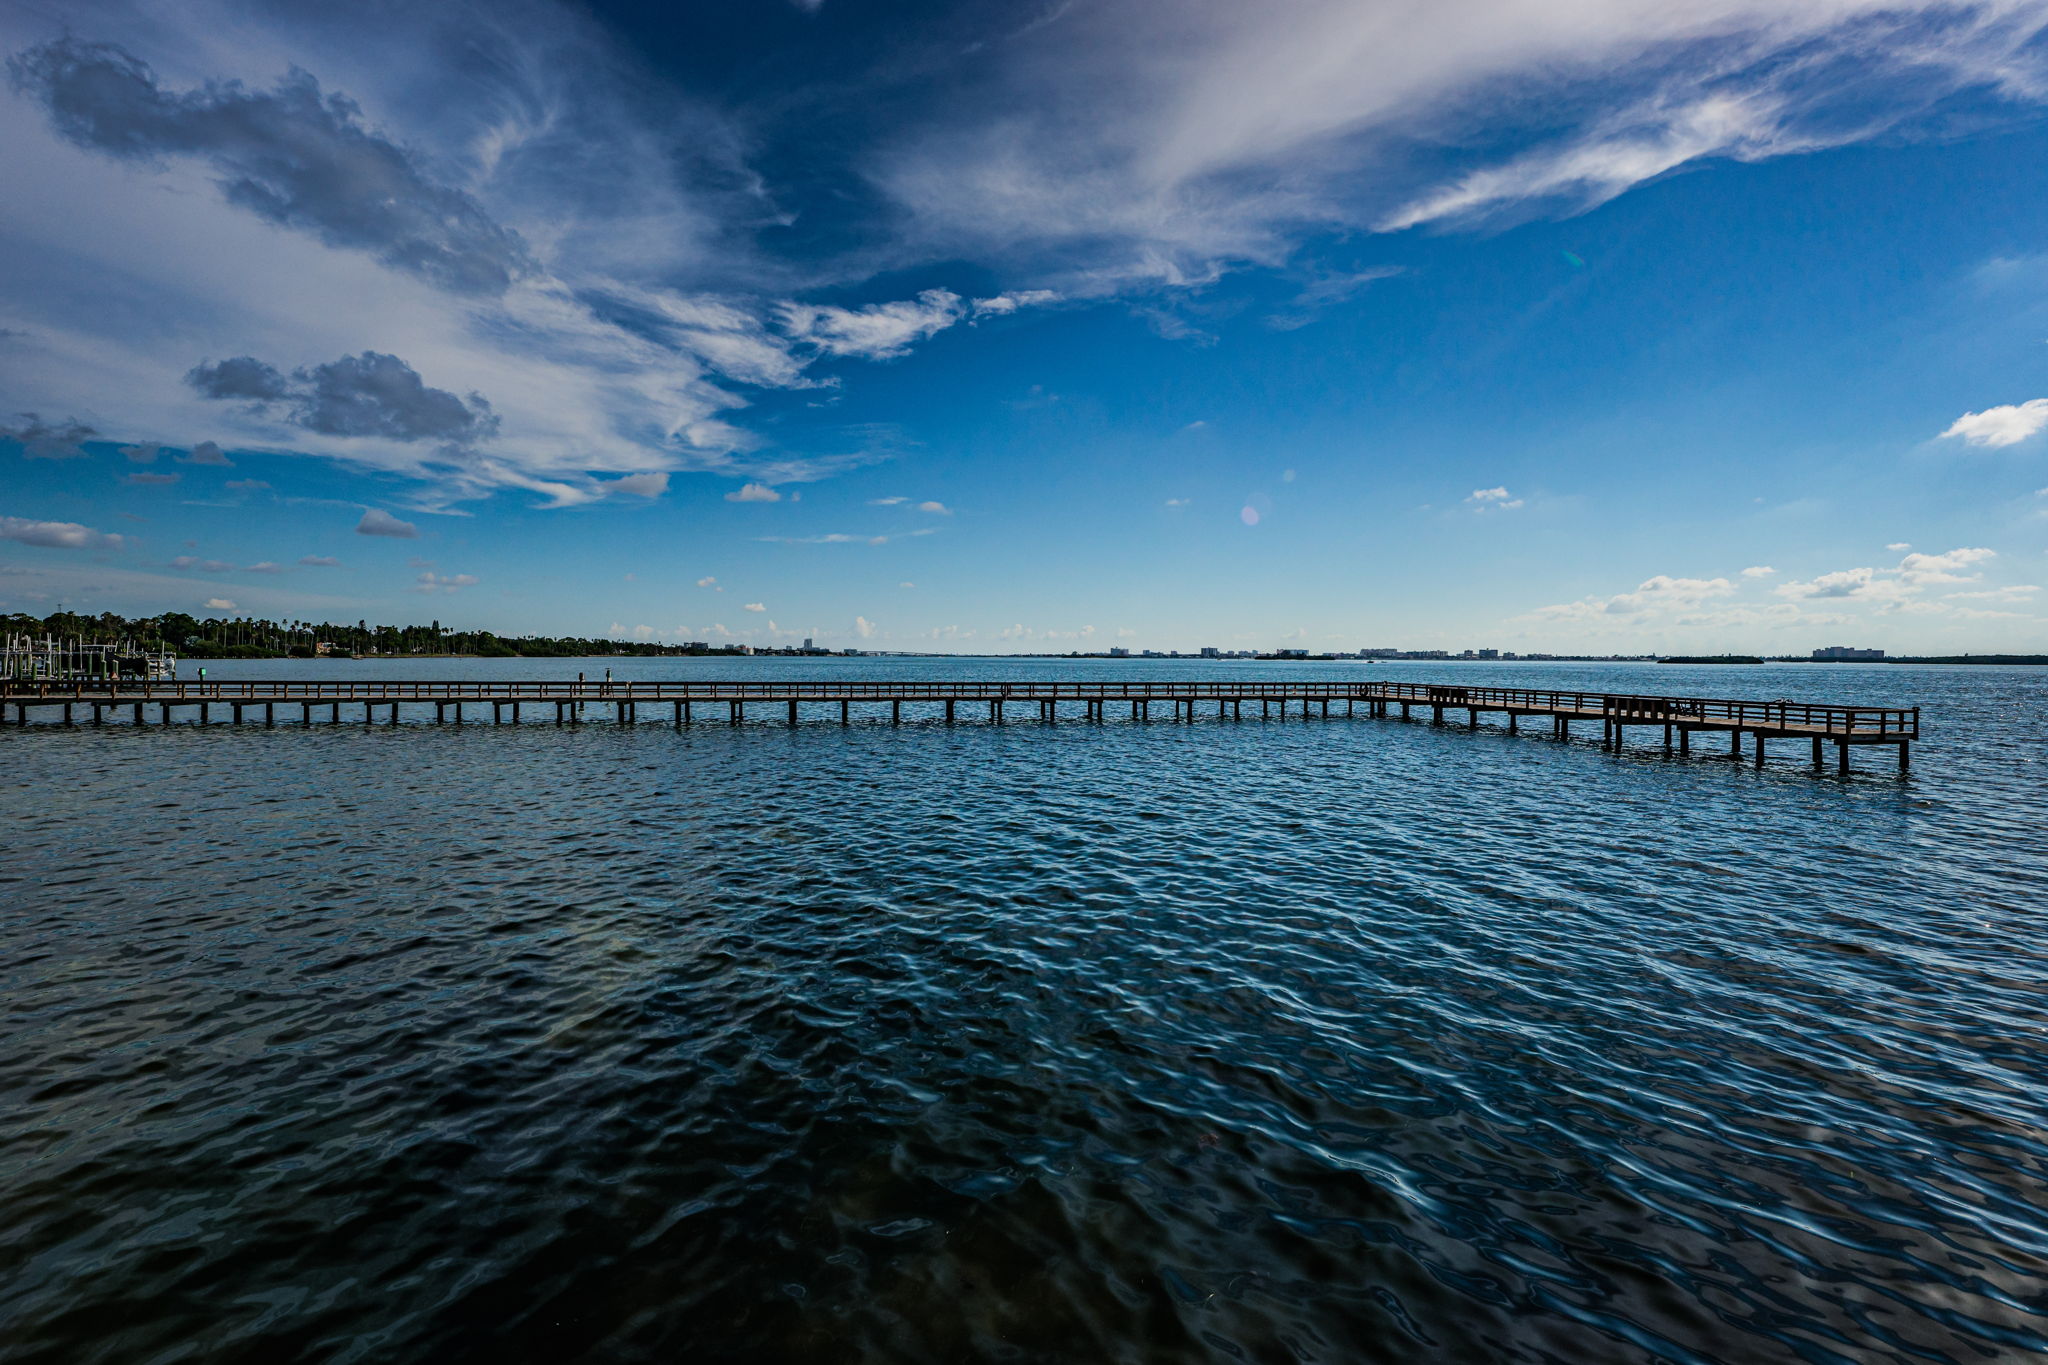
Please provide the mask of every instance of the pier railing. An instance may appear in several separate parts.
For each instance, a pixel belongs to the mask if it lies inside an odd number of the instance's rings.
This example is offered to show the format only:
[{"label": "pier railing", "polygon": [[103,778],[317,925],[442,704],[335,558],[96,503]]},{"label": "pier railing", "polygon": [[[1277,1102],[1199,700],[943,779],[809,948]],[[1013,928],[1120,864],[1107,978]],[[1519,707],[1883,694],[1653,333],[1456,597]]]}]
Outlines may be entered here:
[{"label": "pier railing", "polygon": [[1165,680],[1004,681],[706,680],[403,680],[188,679],[155,681],[6,682],[0,685],[0,703],[80,702],[373,703],[873,701],[925,702],[1196,701],[1373,701],[1448,708],[1605,718],[1624,723],[1783,731],[1815,731],[1834,736],[1912,739],[1919,735],[1919,708],[1851,706],[1790,701],[1613,694],[1583,691],[1375,681]]}]

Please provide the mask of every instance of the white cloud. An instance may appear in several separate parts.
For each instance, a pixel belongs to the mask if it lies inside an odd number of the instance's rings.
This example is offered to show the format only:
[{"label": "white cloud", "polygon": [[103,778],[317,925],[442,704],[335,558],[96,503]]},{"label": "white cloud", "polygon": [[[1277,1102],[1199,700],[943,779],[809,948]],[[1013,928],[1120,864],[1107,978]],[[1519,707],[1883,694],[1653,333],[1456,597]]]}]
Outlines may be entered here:
[{"label": "white cloud", "polygon": [[338,567],[340,562],[337,558],[329,556],[306,555],[298,561],[302,566],[313,567]]},{"label": "white cloud", "polygon": [[1972,446],[1998,448],[2017,444],[2031,437],[2048,425],[2048,398],[2031,400],[2015,405],[2003,405],[1965,414],[1940,434],[1942,438],[1959,438]]},{"label": "white cloud", "polygon": [[960,296],[942,288],[921,292],[915,299],[875,304],[854,308],[786,302],[779,309],[783,330],[797,342],[814,347],[824,355],[887,359],[903,356],[912,345],[964,319],[968,308]]},{"label": "white cloud", "polygon": [[229,599],[215,597],[204,600],[203,608],[207,610],[234,612],[239,610],[237,604]]},{"label": "white cloud", "polygon": [[876,625],[863,616],[856,616],[854,625],[854,629],[857,636],[862,639],[868,639],[873,637],[878,629]]},{"label": "white cloud", "polygon": [[34,546],[70,549],[119,549],[125,542],[125,538],[117,534],[100,532],[78,523],[36,520],[0,515],[0,538]]},{"label": "white cloud", "polygon": [[248,566],[246,571],[276,574],[286,572],[285,566],[269,561],[262,561]]},{"label": "white cloud", "polygon": [[2041,96],[2038,6],[1941,0],[1697,0],[1679,6],[1600,0],[1525,3],[1360,4],[1352,0],[1298,0],[1278,22],[1268,8],[1235,0],[1097,0],[987,44],[973,87],[949,90],[943,118],[921,119],[880,151],[876,176],[908,212],[911,230],[932,248],[993,259],[1052,260],[1070,292],[1205,281],[1238,262],[1281,262],[1301,235],[1333,225],[1390,229],[1512,212],[1580,210],[1689,162],[1715,156],[1751,161],[1922,130],[1940,134],[1949,94],[1984,89],[2029,103]]},{"label": "white cloud", "polygon": [[1491,488],[1473,490],[1464,501],[1482,511],[1491,509],[1510,510],[1524,506],[1524,499],[1513,497],[1504,485]]},{"label": "white cloud", "polygon": [[230,562],[189,555],[180,555],[169,561],[169,567],[181,571],[195,571],[212,574],[235,572],[238,566]]},{"label": "white cloud", "polygon": [[1741,572],[1742,577],[1751,579],[1772,576],[1777,572],[1772,566],[1755,565],[1744,568]]},{"label": "white cloud", "polygon": [[1164,501],[1164,506],[1168,508],[1184,508],[1190,505],[1191,500],[1187,498],[1170,498]]},{"label": "white cloud", "polygon": [[765,612],[766,609],[764,604],[759,602],[751,602],[743,605],[743,609],[749,612]]},{"label": "white cloud", "polygon": [[911,589],[915,588],[916,584],[910,581],[904,581],[899,583],[899,588],[906,589]]},{"label": "white cloud", "polygon": [[459,574],[444,576],[422,571],[410,591],[426,594],[455,592],[465,587],[476,585],[480,581],[475,575]]},{"label": "white cloud", "polygon": [[1981,547],[1965,547],[1934,555],[1917,553],[1907,554],[1895,568],[1863,566],[1821,574],[1809,580],[1787,582],[1774,590],[1778,596],[1792,600],[1858,600],[1876,605],[1882,611],[1940,611],[1940,605],[1912,600],[1928,585],[1970,582],[1982,578],[1981,573],[1958,572],[1995,556],[1995,551]]},{"label": "white cloud", "polygon": [[354,529],[361,535],[412,539],[418,536],[417,525],[402,520],[380,509],[367,508]]},{"label": "white cloud", "polygon": [[908,497],[898,496],[888,496],[869,500],[867,505],[881,507],[901,505],[909,501]]},{"label": "white cloud", "polygon": [[770,503],[780,501],[782,496],[777,490],[761,483],[750,482],[724,496],[727,501],[746,503]]},{"label": "white cloud", "polygon": [[1897,542],[1886,544],[1885,549],[1892,552],[1902,552],[1910,550],[1912,548],[1910,543],[1902,542]]},{"label": "white cloud", "polygon": [[1725,577],[1706,579],[1657,575],[1641,582],[1635,590],[1605,598],[1593,597],[1539,608],[1529,615],[1538,620],[1558,621],[1603,617],[1633,617],[1656,613],[1670,613],[1694,608],[1707,601],[1734,594],[1736,585]]},{"label": "white cloud", "polygon": [[919,504],[916,510],[929,514],[950,516],[953,512],[942,503],[937,501],[926,501]]},{"label": "white cloud", "polygon": [[717,582],[716,578],[712,576],[706,576],[696,580],[696,586],[701,588],[714,586]]},{"label": "white cloud", "polygon": [[1958,548],[1939,555],[1912,553],[1903,558],[1897,570],[1902,578],[1914,584],[1963,582],[1980,578],[1982,573],[1960,574],[1956,571],[1995,557],[1995,552],[1987,547]]},{"label": "white cloud", "polygon": [[658,497],[667,490],[671,475],[666,472],[649,471],[620,477],[603,483],[602,488],[607,496],[634,496],[651,499]]}]

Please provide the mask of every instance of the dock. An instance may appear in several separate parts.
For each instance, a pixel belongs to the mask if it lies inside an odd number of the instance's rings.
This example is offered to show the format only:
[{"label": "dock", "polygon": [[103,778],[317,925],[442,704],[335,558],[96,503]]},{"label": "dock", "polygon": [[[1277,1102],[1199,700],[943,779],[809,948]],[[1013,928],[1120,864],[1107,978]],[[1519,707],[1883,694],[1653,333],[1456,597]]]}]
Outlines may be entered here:
[{"label": "dock", "polygon": [[1617,752],[1647,728],[1667,753],[1691,754],[1696,736],[1727,735],[1729,758],[1743,759],[1746,735],[1755,765],[1763,766],[1771,740],[1807,741],[1814,771],[1824,771],[1825,745],[1835,746],[1837,772],[1848,775],[1852,747],[1892,746],[1901,774],[1909,770],[1911,744],[1919,738],[1919,709],[1381,681],[812,681],[383,681],[102,679],[0,682],[0,716],[13,728],[125,722],[133,725],[185,723],[277,723],[279,708],[297,708],[300,724],[339,723],[360,706],[363,723],[399,723],[403,708],[422,721],[429,706],[437,723],[465,723],[465,709],[489,706],[494,724],[528,723],[528,715],[560,725],[581,724],[592,709],[621,725],[640,723],[642,708],[679,727],[718,717],[733,726],[769,719],[796,726],[809,717],[849,725],[858,716],[902,724],[905,705],[938,709],[928,718],[954,724],[962,706],[1000,726],[1019,708],[1036,708],[1036,720],[1049,726],[1078,710],[1083,721],[1102,723],[1128,709],[1131,722],[1148,723],[1155,707],[1170,708],[1173,722],[1243,721],[1247,704],[1258,708],[1252,719],[1392,718],[1480,726],[1483,717],[1499,716],[1509,733],[1520,733],[1524,721],[1548,721],[1552,738],[1569,741],[1576,723],[1598,723],[1602,748]]}]

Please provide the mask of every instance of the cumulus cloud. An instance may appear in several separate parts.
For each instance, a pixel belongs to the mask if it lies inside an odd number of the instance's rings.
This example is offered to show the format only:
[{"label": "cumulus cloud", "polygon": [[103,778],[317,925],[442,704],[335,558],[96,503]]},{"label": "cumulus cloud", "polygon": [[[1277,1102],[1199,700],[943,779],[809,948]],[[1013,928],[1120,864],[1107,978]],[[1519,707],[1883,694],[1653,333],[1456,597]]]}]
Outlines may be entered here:
[{"label": "cumulus cloud", "polygon": [[1657,575],[1641,582],[1635,590],[1604,598],[1594,597],[1539,608],[1531,615],[1539,620],[1558,621],[1604,617],[1631,617],[1690,609],[1710,600],[1734,594],[1737,586],[1725,577],[1708,579]]},{"label": "cumulus cloud", "polygon": [[460,293],[499,293],[534,267],[521,238],[496,223],[468,193],[437,181],[406,151],[368,126],[353,100],[324,92],[312,75],[296,69],[271,91],[253,91],[231,80],[183,91],[164,89],[149,66],[117,46],[65,37],[25,51],[10,63],[18,84],[42,104],[63,137],[80,146],[127,160],[150,162],[192,157],[206,164],[225,200],[282,227],[311,234],[330,245],[367,252],[386,264]]},{"label": "cumulus cloud", "polygon": [[1778,596],[1791,600],[1856,600],[1876,605],[1880,611],[1941,611],[1940,605],[1916,600],[1927,586],[1972,582],[1982,578],[1981,572],[1962,572],[1971,566],[1995,557],[1995,551],[1981,547],[1963,547],[1940,554],[1910,553],[1893,568],[1863,566],[1816,575],[1813,579],[1788,581],[1774,590]]},{"label": "cumulus cloud", "polygon": [[606,482],[604,486],[607,495],[612,497],[631,496],[652,499],[661,496],[668,488],[670,476],[667,472],[649,472],[621,477]]},{"label": "cumulus cloud", "polygon": [[894,506],[903,504],[909,501],[908,497],[900,496],[887,496],[868,500],[868,506]]},{"label": "cumulus cloud", "polygon": [[1912,549],[1911,544],[1906,542],[1895,542],[1886,544],[1885,549],[1891,552],[1903,552]]},{"label": "cumulus cloud", "polygon": [[150,464],[156,460],[161,448],[157,443],[141,443],[119,447],[119,453],[130,462],[138,464]]},{"label": "cumulus cloud", "polygon": [[476,584],[480,581],[475,575],[459,574],[444,576],[422,571],[410,591],[426,594],[441,593],[452,593]]},{"label": "cumulus cloud", "polygon": [[875,635],[878,628],[875,624],[863,616],[856,616],[854,626],[855,634],[862,639],[870,639]]},{"label": "cumulus cloud", "polygon": [[1164,501],[1164,506],[1168,508],[1184,508],[1190,505],[1191,500],[1187,498],[1170,498]]},{"label": "cumulus cloud", "polygon": [[701,588],[714,586],[718,580],[713,576],[706,576],[696,580],[696,586]]},{"label": "cumulus cloud", "polygon": [[1473,490],[1464,501],[1479,510],[1510,510],[1524,506],[1524,499],[1512,496],[1505,486]]},{"label": "cumulus cloud", "polygon": [[99,435],[92,427],[73,419],[47,424],[34,412],[18,414],[14,424],[0,426],[0,439],[15,441],[23,445],[23,457],[33,459],[64,459],[84,456],[83,443]]},{"label": "cumulus cloud", "polygon": [[757,602],[753,602],[744,604],[743,609],[750,612],[766,612],[765,604]]},{"label": "cumulus cloud", "polygon": [[783,495],[775,489],[757,482],[750,482],[738,489],[725,494],[725,500],[744,503],[770,503],[780,501]]},{"label": "cumulus cloud", "polygon": [[953,511],[940,502],[933,500],[919,503],[916,510],[929,514],[951,516]]},{"label": "cumulus cloud", "polygon": [[194,446],[185,458],[186,463],[211,466],[231,466],[232,462],[226,456],[218,444],[211,441],[203,441]]},{"label": "cumulus cloud", "polygon": [[77,523],[38,520],[9,516],[0,516],[0,538],[32,546],[68,549],[119,549],[125,542],[125,538],[117,534],[103,533]]},{"label": "cumulus cloud", "polygon": [[217,597],[205,599],[203,608],[209,610],[235,612],[241,610],[233,600]]},{"label": "cumulus cloud", "polygon": [[1744,568],[1741,572],[1741,577],[1754,579],[1772,576],[1777,572],[1773,567],[1764,565],[1755,565]]},{"label": "cumulus cloud", "polygon": [[[218,362],[203,362],[187,374],[187,382],[203,396],[215,399],[238,399],[263,407],[276,403],[289,404],[286,420],[304,430],[335,437],[375,437],[406,442],[433,440],[466,447],[494,435],[500,424],[487,400],[474,392],[464,399],[451,392],[427,386],[417,371],[397,356],[367,351],[323,364],[296,370],[288,381],[272,366],[245,356]],[[192,460],[199,463],[228,463],[216,444],[207,442],[194,449]]]},{"label": "cumulus cloud", "polygon": [[380,509],[368,508],[355,527],[357,533],[363,535],[411,539],[418,537],[417,525],[402,520]]},{"label": "cumulus cloud", "polygon": [[1971,446],[1994,448],[2010,446],[2028,439],[2048,425],[2048,399],[2033,399],[2019,404],[1997,406],[1978,412],[1966,413],[1940,434],[1942,438],[1958,438]]}]

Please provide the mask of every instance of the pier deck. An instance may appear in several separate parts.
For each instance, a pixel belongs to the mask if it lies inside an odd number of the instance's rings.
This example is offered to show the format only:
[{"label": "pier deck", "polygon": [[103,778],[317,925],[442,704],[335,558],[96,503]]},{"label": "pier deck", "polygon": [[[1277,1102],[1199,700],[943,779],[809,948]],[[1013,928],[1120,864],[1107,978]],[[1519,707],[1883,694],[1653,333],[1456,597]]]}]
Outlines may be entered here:
[{"label": "pier deck", "polygon": [[1174,720],[1194,723],[1214,704],[1216,719],[1242,720],[1245,703],[1259,705],[1258,718],[1286,717],[1296,702],[1303,720],[1343,704],[1342,714],[1410,718],[1424,708],[1436,725],[1451,715],[1476,728],[1484,714],[1498,713],[1513,733],[1525,718],[1548,718],[1554,738],[1569,739],[1575,722],[1599,721],[1603,747],[1620,751],[1632,729],[1660,729],[1665,752],[1689,753],[1695,733],[1726,733],[1732,758],[1742,758],[1744,734],[1751,736],[1754,761],[1761,767],[1771,738],[1809,740],[1814,770],[1822,770],[1824,744],[1836,745],[1838,771],[1847,774],[1851,746],[1893,745],[1903,773],[1919,731],[1919,709],[1379,681],[1314,682],[1231,679],[1212,681],[827,681],[823,680],[691,681],[335,681],[279,680],[0,682],[0,716],[19,726],[41,723],[75,724],[82,709],[99,725],[125,711],[133,724],[144,724],[152,707],[160,724],[179,719],[209,724],[219,708],[238,723],[259,707],[263,724],[275,725],[277,707],[298,706],[302,723],[312,724],[317,709],[337,723],[344,708],[362,707],[365,724],[382,714],[396,724],[402,707],[434,706],[435,721],[464,721],[464,706],[490,705],[496,722],[522,722],[527,707],[552,708],[555,724],[579,723],[589,707],[607,708],[618,723],[637,723],[643,704],[681,725],[695,723],[699,706],[725,707],[728,724],[745,723],[749,705],[781,708],[786,724],[798,724],[803,706],[836,705],[838,723],[851,723],[854,706],[888,705],[890,721],[901,723],[904,704],[940,705],[949,724],[961,703],[988,707],[988,721],[1004,724],[1008,706],[1036,704],[1041,722],[1056,723],[1061,705],[1081,706],[1086,720],[1106,721],[1110,706],[1130,705],[1132,721],[1149,721],[1153,704],[1171,705]]}]

